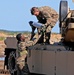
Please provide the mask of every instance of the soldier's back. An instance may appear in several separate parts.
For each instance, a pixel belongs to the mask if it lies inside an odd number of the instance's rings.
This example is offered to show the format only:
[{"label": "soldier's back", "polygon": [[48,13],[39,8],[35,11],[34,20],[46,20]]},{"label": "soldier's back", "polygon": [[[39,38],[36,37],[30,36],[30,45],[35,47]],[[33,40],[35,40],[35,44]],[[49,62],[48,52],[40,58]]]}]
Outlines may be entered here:
[{"label": "soldier's back", "polygon": [[43,6],[38,9],[43,12],[44,12],[44,11],[49,13],[52,14],[57,14],[57,12],[52,8],[48,6]]}]

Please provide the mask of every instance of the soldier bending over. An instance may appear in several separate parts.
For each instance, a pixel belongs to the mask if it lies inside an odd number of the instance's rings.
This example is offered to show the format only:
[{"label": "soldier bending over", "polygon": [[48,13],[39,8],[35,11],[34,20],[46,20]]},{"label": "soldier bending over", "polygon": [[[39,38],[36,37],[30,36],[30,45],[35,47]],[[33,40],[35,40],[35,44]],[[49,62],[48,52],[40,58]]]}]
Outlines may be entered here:
[{"label": "soldier bending over", "polygon": [[[47,6],[42,6],[44,7],[32,7],[31,10],[31,14],[36,16],[38,20],[38,23],[41,23],[44,27],[45,29],[46,27],[45,38],[46,39],[45,43],[49,44],[50,36],[51,31],[52,29],[55,25],[58,19],[58,13],[53,9]],[[34,34],[35,27],[33,26],[32,25],[33,21],[31,21],[29,22],[32,27],[32,29],[31,40],[33,38]],[[38,29],[38,33],[40,34],[40,29]],[[44,38],[44,36],[43,38],[41,41],[42,43]],[[41,35],[43,36],[45,35]]]}]

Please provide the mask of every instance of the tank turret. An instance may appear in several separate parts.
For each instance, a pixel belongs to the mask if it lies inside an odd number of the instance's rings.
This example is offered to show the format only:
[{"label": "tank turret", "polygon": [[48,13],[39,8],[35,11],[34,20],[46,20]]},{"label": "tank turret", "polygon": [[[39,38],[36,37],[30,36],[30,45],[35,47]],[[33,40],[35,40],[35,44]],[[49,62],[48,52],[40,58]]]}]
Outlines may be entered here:
[{"label": "tank turret", "polygon": [[74,10],[70,10],[70,8],[68,6],[68,2],[66,1],[60,1],[59,14],[59,22],[60,32],[62,36],[63,37],[65,42],[74,42],[74,34],[73,36],[74,30]]}]

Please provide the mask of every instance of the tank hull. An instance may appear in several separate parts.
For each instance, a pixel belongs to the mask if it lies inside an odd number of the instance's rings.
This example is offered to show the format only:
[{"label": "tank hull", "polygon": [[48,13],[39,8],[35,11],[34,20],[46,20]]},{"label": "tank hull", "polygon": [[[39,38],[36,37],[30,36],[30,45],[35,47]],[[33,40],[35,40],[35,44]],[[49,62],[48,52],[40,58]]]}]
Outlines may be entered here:
[{"label": "tank hull", "polygon": [[[64,46],[56,45],[58,46],[54,45],[49,45],[47,46],[43,45],[44,48],[44,46],[48,49],[46,50],[38,49],[40,50],[36,49],[36,46],[30,48],[32,49],[29,50],[28,59],[28,65],[31,73],[37,74],[48,75],[74,75],[74,70],[73,72],[74,66],[74,51],[69,50],[67,46],[67,48]],[[35,47],[35,51],[34,49]]]}]

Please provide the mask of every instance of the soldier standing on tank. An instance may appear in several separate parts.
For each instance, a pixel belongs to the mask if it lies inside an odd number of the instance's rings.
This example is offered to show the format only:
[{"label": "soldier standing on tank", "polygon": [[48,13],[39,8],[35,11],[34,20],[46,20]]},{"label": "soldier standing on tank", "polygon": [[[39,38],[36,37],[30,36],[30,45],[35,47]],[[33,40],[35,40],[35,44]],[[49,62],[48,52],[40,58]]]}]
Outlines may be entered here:
[{"label": "soldier standing on tank", "polygon": [[17,59],[18,72],[19,74],[17,75],[28,75],[29,71],[29,69],[27,63],[27,57],[28,51],[27,53],[25,42],[25,38],[23,34],[20,33],[16,35],[16,39],[18,40],[18,44],[17,42],[19,56]]},{"label": "soldier standing on tank", "polygon": [[[50,7],[46,6],[42,6],[44,7],[32,7],[31,10],[31,14],[36,16],[38,20],[38,23],[42,23],[45,27],[43,28],[46,28],[45,37],[46,41],[44,42],[47,44],[51,43],[48,41],[50,40],[50,36],[52,28],[54,27],[58,19],[58,14],[55,10]],[[33,38],[34,34],[35,27],[33,25],[32,27],[31,40]],[[31,26],[32,21],[28,22],[30,23]],[[40,33],[40,30],[38,30],[38,33]],[[44,37],[41,38],[43,38],[42,41],[43,42]],[[42,36],[44,36],[43,34]]]}]

